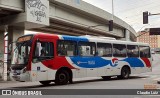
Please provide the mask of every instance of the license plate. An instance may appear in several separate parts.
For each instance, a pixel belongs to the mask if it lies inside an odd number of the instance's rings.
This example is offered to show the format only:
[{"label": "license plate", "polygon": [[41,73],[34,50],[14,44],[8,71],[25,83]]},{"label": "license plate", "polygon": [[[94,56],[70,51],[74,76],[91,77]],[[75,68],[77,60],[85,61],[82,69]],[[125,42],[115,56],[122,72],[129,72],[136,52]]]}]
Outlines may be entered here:
[{"label": "license plate", "polygon": [[11,76],[17,81],[21,78],[19,76]]}]

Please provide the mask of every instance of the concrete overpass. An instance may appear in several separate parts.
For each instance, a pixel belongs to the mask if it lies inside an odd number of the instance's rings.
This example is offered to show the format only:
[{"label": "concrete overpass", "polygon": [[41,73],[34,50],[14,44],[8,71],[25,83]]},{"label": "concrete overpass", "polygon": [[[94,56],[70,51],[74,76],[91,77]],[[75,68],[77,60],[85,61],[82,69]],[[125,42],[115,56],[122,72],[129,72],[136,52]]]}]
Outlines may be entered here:
[{"label": "concrete overpass", "polygon": [[[87,3],[80,0],[30,0],[26,0],[26,2],[22,0],[1,0],[0,3],[0,24],[2,31],[3,29],[3,25],[8,25],[13,28],[16,27],[16,28],[20,28],[39,31],[43,31],[55,33],[75,35],[82,35],[86,34],[99,35],[110,36],[115,37],[121,39],[121,38],[125,38],[125,34],[126,32],[130,32],[130,40],[134,40],[135,36],[135,32],[133,28],[131,27],[126,23],[115,16],[114,17],[114,28],[113,32],[109,32],[108,27],[108,21],[112,19],[112,15],[109,13],[105,11]],[[43,4],[45,4],[46,10],[45,8],[44,12],[40,10],[42,9],[35,8]],[[89,28],[90,26],[94,26],[96,25],[104,25],[102,26],[98,26],[94,28]],[[37,14],[42,14],[38,16],[36,16],[36,12],[32,10],[36,10],[40,12],[38,13],[37,11]],[[42,20],[37,21],[38,18]],[[27,7],[30,6],[30,9]],[[37,6],[36,4],[37,1]],[[38,3],[43,3],[41,4]],[[42,15],[44,14],[45,16]]]},{"label": "concrete overpass", "polygon": [[[3,47],[4,45],[4,35],[5,29],[7,33],[8,31],[8,41],[9,43],[16,40],[19,36],[23,35],[25,30],[29,30],[36,31],[61,34],[76,35],[76,36],[81,35],[90,35],[107,36],[114,37],[120,40],[128,40],[135,41],[136,35],[136,33],[134,29],[129,25],[122,20],[118,18],[115,15],[113,18],[114,24],[114,28],[112,32],[109,32],[108,27],[108,21],[112,19],[112,15],[109,13],[85,2],[80,0],[0,0],[0,46]],[[2,59],[3,58],[4,48],[0,48],[0,59]],[[102,25],[100,26],[95,26],[97,25]],[[94,26],[96,27],[91,27]]]}]

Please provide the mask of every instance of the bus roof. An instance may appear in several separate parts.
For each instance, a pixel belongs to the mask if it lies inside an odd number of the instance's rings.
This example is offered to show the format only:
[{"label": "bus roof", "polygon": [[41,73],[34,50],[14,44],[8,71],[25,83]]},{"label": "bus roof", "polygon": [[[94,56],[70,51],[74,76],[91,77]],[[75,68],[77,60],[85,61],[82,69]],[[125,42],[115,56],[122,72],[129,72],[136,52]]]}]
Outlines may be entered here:
[{"label": "bus roof", "polygon": [[148,43],[136,42],[128,41],[116,40],[115,38],[105,37],[100,36],[102,37],[96,36],[98,37],[94,36],[77,36],[63,35],[54,34],[42,33],[36,33],[38,34],[34,34],[32,35],[39,36],[49,36],[58,37],[56,36],[61,37],[63,38],[61,39],[66,38],[63,40],[67,40],[82,41],[86,41],[86,40],[90,42],[98,42],[107,43],[122,44],[137,45],[149,46],[149,44]]}]

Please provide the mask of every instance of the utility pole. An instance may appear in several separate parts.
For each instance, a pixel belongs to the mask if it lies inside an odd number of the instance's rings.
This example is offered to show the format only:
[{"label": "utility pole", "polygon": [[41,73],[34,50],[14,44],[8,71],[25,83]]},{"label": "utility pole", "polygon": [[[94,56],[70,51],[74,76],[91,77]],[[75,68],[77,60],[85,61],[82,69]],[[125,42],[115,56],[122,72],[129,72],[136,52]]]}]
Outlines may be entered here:
[{"label": "utility pole", "polygon": [[112,0],[112,20],[114,20],[114,1]]},{"label": "utility pole", "polygon": [[113,31],[113,26],[114,14],[114,1],[112,0],[112,16],[110,21],[109,19],[109,31]]}]

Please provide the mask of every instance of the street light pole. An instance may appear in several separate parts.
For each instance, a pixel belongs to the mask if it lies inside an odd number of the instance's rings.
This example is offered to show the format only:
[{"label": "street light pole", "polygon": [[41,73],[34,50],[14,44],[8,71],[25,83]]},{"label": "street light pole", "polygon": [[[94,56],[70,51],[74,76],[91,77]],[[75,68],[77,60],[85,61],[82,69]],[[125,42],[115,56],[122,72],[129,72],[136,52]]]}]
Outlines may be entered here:
[{"label": "street light pole", "polygon": [[114,1],[112,0],[112,21],[114,18]]}]

